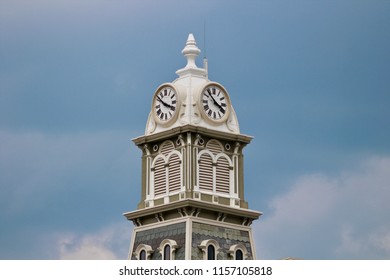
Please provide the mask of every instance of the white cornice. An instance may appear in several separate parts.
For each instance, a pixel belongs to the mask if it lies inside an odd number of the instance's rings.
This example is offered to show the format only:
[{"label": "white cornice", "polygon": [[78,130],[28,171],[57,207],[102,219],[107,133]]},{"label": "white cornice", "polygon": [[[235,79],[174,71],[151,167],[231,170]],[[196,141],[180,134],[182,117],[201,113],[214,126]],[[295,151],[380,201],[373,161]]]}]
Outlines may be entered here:
[{"label": "white cornice", "polygon": [[224,213],[229,215],[243,217],[251,219],[257,219],[263,214],[257,211],[240,208],[234,208],[227,206],[212,203],[191,199],[186,199],[166,204],[165,204],[148,208],[145,208],[122,214],[129,220],[133,220],[142,217],[153,215],[164,212],[186,207],[192,207],[202,209],[206,209],[212,211]]},{"label": "white cornice", "polygon": [[182,126],[173,128],[169,130],[164,131],[154,134],[141,136],[131,140],[137,145],[142,145],[146,143],[154,141],[158,141],[166,139],[174,135],[182,133],[191,132],[203,134],[207,134],[208,136],[213,137],[219,139],[223,139],[231,141],[236,141],[248,144],[254,137],[243,134],[238,134],[219,131],[203,127],[188,124]]}]

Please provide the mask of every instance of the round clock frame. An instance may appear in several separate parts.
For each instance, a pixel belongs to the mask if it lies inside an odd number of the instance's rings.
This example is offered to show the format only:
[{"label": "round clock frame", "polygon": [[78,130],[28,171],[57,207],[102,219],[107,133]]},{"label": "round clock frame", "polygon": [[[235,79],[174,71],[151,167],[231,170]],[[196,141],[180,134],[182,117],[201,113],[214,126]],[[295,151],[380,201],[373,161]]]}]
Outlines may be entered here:
[{"label": "round clock frame", "polygon": [[221,123],[227,120],[230,113],[231,103],[229,95],[226,90],[222,85],[213,82],[207,84],[202,88],[200,92],[199,103],[200,110],[205,119],[213,123]]},{"label": "round clock frame", "polygon": [[163,125],[168,125],[172,123],[177,118],[179,111],[180,106],[180,102],[178,92],[176,88],[171,84],[162,84],[156,91],[153,96],[152,104],[152,108],[151,108],[153,116],[156,122]]}]

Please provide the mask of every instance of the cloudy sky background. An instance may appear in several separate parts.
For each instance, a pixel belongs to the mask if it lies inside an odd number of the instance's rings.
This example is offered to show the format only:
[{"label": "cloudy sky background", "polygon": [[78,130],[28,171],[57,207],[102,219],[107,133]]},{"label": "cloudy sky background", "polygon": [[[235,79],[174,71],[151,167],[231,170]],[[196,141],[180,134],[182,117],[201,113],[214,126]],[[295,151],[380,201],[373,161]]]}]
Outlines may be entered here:
[{"label": "cloudy sky background", "polygon": [[228,90],[240,122],[241,132],[256,137],[245,151],[245,179],[246,197],[251,208],[265,213],[253,226],[258,258],[275,259],[294,257],[309,259],[390,259],[390,1],[374,0],[311,1],[307,0],[213,1],[47,0],[0,0],[0,259],[126,259],[130,242],[131,226],[121,214],[135,209],[140,197],[140,153],[130,140],[143,134],[154,90],[162,83],[172,81],[177,77],[175,71],[186,64],[181,52],[189,32],[193,32],[200,48],[204,51],[204,23],[206,23],[206,49],[209,62],[209,78],[224,85]]}]

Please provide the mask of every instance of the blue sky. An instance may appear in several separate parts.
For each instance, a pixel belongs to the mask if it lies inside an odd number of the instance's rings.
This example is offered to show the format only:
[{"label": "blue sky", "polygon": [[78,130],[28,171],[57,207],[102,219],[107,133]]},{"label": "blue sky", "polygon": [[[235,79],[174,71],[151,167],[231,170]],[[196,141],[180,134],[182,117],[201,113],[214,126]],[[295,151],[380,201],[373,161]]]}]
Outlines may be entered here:
[{"label": "blue sky", "polygon": [[278,259],[290,256],[307,259],[390,259],[390,110],[390,2],[384,0],[296,1],[205,1],[55,0],[0,0],[0,259],[76,259],[83,258],[126,259],[132,226],[122,216],[123,212],[134,210],[140,198],[140,152],[130,140],[143,134],[154,90],[162,83],[176,80],[175,71],[183,67],[186,61],[180,53],[190,32],[194,33],[199,47],[204,51],[204,24],[206,24],[206,50],[209,63],[209,78],[224,85],[229,92],[240,123],[241,132],[256,137],[245,150],[245,189],[250,208],[265,213],[253,226],[258,258]]}]

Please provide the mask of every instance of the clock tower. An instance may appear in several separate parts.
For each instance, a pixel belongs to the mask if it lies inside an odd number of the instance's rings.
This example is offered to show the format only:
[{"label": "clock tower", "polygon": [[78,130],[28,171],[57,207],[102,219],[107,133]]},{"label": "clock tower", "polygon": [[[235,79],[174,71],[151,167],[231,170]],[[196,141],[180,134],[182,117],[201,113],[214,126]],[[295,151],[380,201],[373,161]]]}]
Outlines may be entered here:
[{"label": "clock tower", "polygon": [[219,83],[208,79],[207,67],[198,68],[195,61],[200,52],[193,35],[189,34],[187,41],[182,53],[187,59],[187,65],[175,73],[179,76],[173,82],[161,84],[152,95],[151,111],[148,118],[144,135],[132,140],[142,150],[142,184],[141,199],[136,210],[123,214],[127,219],[132,221],[134,225],[129,254],[129,260],[154,260],[163,259],[190,260],[215,259],[219,260],[234,259],[256,259],[251,227],[252,221],[259,218],[262,213],[248,209],[248,204],[244,198],[243,149],[253,138],[240,133],[238,121],[227,90]]}]

